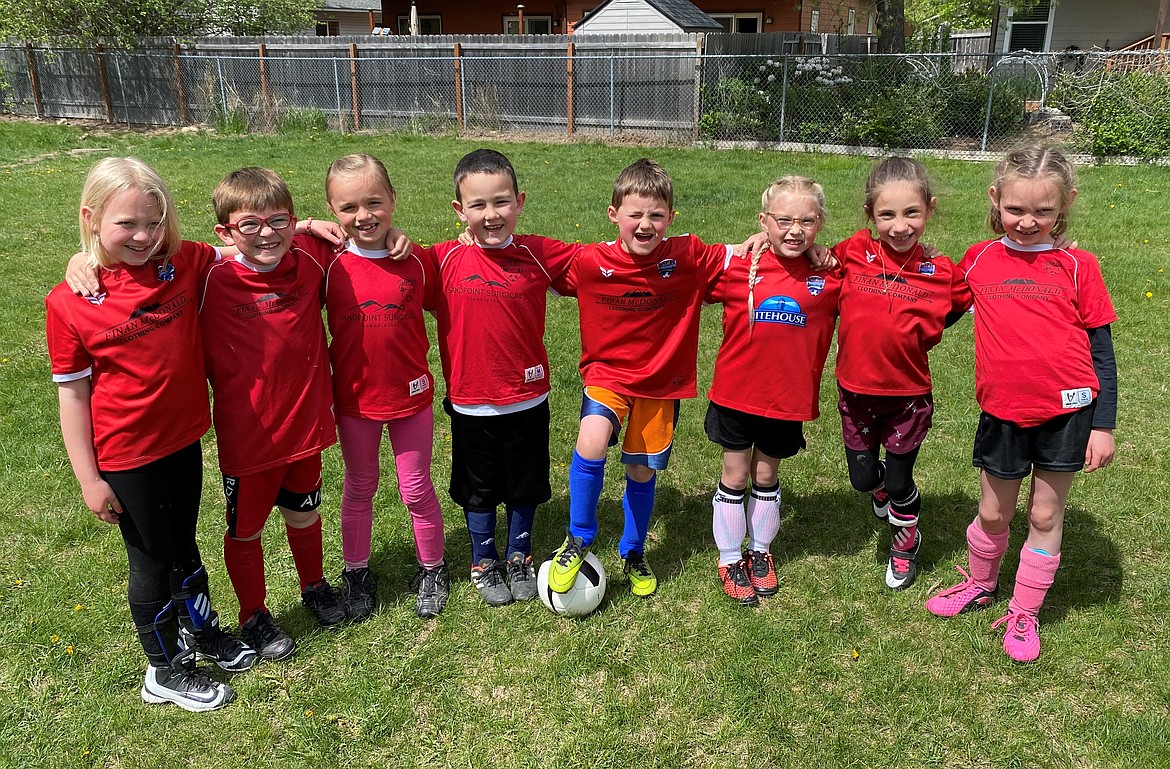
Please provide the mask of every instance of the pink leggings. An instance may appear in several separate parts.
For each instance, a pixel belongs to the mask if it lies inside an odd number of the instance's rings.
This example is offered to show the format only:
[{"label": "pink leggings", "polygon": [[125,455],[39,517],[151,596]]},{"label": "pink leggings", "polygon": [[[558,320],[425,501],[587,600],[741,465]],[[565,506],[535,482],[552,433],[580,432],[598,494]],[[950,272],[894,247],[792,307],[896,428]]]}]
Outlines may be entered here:
[{"label": "pink leggings", "polygon": [[431,566],[443,562],[444,532],[441,508],[430,477],[433,443],[433,409],[429,406],[416,414],[387,422],[343,415],[339,419],[339,440],[345,467],[345,475],[340,512],[344,562],[347,568],[367,567],[371,550],[373,498],[378,488],[380,475],[379,454],[383,425],[388,432],[394,456],[400,499],[410,512],[414,532],[416,555],[420,564]]}]

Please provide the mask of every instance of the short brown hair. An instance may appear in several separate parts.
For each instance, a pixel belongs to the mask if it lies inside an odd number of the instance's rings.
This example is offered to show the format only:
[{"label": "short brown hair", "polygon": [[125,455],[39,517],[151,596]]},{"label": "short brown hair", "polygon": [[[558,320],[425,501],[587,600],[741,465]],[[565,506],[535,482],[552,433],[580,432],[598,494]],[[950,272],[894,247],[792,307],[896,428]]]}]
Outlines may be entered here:
[{"label": "short brown hair", "polygon": [[241,210],[253,210],[276,209],[285,210],[290,214],[295,214],[291,193],[287,185],[279,175],[268,169],[256,167],[248,167],[231,172],[220,181],[213,194],[212,200],[218,224],[228,224],[231,214]]},{"label": "short brown hair", "polygon": [[621,171],[615,180],[611,203],[615,209],[619,207],[627,196],[634,195],[665,202],[673,211],[673,185],[670,175],[658,164],[649,158],[641,158]]},{"label": "short brown hair", "polygon": [[461,192],[461,183],[466,177],[477,174],[504,175],[508,177],[515,195],[519,196],[518,180],[513,166],[506,156],[495,150],[481,148],[465,155],[457,164],[453,175],[455,199],[462,201]]}]

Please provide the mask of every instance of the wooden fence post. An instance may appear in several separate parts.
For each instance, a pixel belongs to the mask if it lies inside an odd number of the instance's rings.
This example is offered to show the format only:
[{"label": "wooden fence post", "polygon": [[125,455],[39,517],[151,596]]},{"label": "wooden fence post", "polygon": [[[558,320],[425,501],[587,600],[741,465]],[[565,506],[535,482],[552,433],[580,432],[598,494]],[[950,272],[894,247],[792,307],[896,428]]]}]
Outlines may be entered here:
[{"label": "wooden fence post", "polygon": [[271,117],[272,107],[270,98],[269,81],[266,58],[266,44],[260,43],[258,46],[258,61],[260,80],[260,96],[262,113],[266,126],[271,127]]},{"label": "wooden fence post", "polygon": [[465,126],[462,82],[461,63],[461,44],[455,41],[454,46],[454,84],[457,131],[462,132]]},{"label": "wooden fence post", "polygon": [[38,70],[37,70],[34,51],[31,43],[26,43],[26,56],[31,89],[33,97],[36,117],[40,118],[45,117],[44,112]]},{"label": "wooden fence post", "polygon": [[361,113],[357,58],[357,44],[350,44],[349,48],[350,64],[351,94],[354,130],[357,131],[361,130]]},{"label": "wooden fence post", "polygon": [[173,64],[176,86],[176,91],[180,124],[186,125],[190,123],[189,113],[187,104],[185,84],[180,59],[181,47],[178,43],[174,43],[172,48],[173,58]]},{"label": "wooden fence post", "polygon": [[106,64],[102,44],[96,44],[95,48],[98,67],[99,80],[106,117],[106,123],[114,123],[111,98],[109,91],[109,87]]},{"label": "wooden fence post", "polygon": [[567,134],[572,135],[575,129],[574,122],[574,66],[575,44],[571,41],[567,47],[566,95],[567,125]]},{"label": "wooden fence post", "polygon": [[694,71],[694,106],[692,118],[692,141],[697,141],[700,137],[700,123],[702,112],[702,79],[705,36],[700,35],[696,41],[696,55]]}]

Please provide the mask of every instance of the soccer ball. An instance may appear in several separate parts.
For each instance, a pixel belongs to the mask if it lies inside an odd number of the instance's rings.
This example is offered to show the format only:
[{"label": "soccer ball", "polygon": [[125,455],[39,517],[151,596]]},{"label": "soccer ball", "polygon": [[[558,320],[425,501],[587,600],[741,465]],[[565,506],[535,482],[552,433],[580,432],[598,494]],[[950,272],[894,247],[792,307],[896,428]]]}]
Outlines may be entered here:
[{"label": "soccer ball", "polygon": [[544,605],[555,614],[578,617],[588,615],[599,606],[605,594],[607,579],[600,560],[590,551],[586,556],[572,588],[565,593],[557,593],[548,586],[548,574],[553,561],[549,560],[541,564],[537,577],[538,592]]}]

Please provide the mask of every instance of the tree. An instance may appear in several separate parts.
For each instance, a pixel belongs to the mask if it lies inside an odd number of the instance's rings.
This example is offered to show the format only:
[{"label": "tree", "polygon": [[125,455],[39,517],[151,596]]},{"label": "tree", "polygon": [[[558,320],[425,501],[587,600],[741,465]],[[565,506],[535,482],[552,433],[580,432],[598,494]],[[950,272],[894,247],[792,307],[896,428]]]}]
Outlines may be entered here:
[{"label": "tree", "polygon": [[878,36],[878,54],[905,53],[905,27],[906,17],[904,0],[876,0]]},{"label": "tree", "polygon": [[56,0],[0,0],[0,37],[59,44],[91,44],[99,41],[113,45],[131,45],[138,37],[151,36],[191,37],[216,33],[256,35],[304,30],[311,26],[313,17],[308,5],[298,0],[76,0],[67,4]]}]

